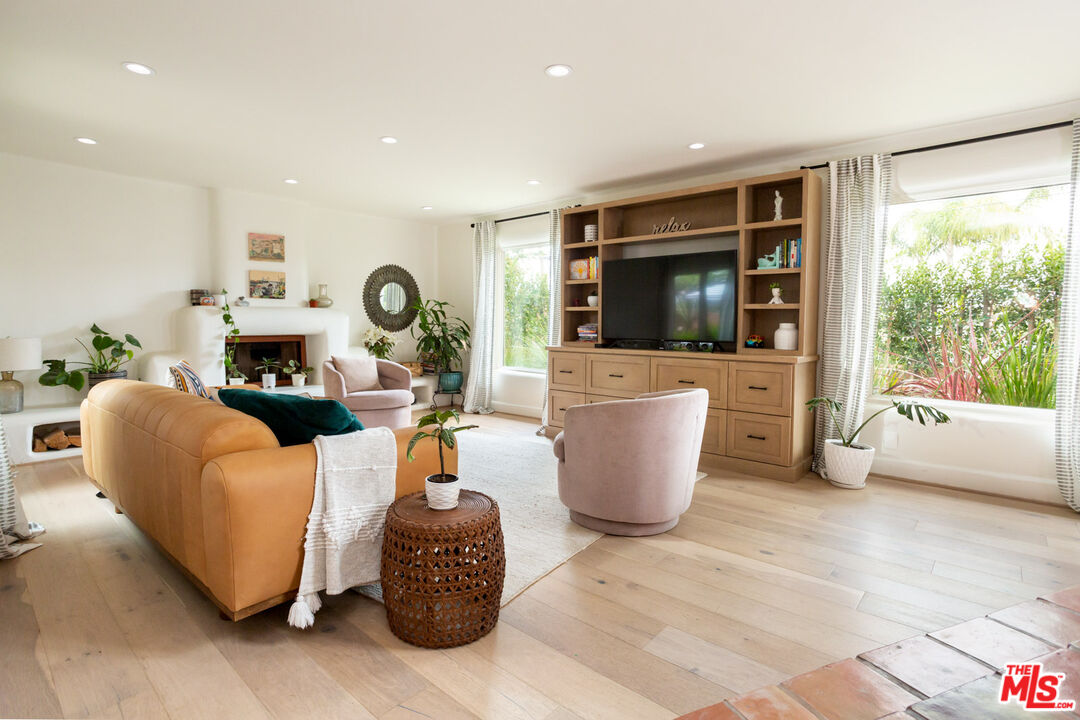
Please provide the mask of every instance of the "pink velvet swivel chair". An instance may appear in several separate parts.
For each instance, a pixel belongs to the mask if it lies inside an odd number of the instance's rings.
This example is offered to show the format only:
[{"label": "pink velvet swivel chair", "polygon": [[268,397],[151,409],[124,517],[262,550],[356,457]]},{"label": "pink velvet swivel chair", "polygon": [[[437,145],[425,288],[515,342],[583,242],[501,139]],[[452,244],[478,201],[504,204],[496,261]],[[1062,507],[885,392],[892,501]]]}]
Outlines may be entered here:
[{"label": "pink velvet swivel chair", "polygon": [[376,359],[379,389],[348,392],[345,378],[331,359],[323,363],[323,383],[326,396],[338,400],[351,410],[366,428],[384,426],[394,429],[411,425],[411,406],[415,400],[411,390],[411,374],[409,369],[388,360]]},{"label": "pink velvet swivel chair", "polygon": [[558,460],[558,486],[560,499],[569,509],[571,519],[579,525],[608,534],[634,536],[659,534],[673,527],[691,503],[708,407],[708,392],[702,388],[643,394],[638,398],[569,407],[565,413],[564,431],[555,437],[554,452]]}]

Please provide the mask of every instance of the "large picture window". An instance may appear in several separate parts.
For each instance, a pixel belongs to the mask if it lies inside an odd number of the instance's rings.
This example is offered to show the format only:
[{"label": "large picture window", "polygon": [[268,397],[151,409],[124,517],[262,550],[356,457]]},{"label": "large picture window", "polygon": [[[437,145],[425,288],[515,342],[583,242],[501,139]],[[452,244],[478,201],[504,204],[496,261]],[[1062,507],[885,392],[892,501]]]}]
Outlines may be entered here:
[{"label": "large picture window", "polygon": [[1064,267],[1064,242],[1067,230],[1068,186],[1058,185],[892,205],[881,302],[875,387],[879,392],[961,401],[1041,408],[1054,407],[1057,322]]},{"label": "large picture window", "polygon": [[542,371],[546,368],[546,351],[548,328],[549,280],[549,250],[547,242],[507,247],[502,248],[502,266],[503,320],[501,364],[508,368]]}]

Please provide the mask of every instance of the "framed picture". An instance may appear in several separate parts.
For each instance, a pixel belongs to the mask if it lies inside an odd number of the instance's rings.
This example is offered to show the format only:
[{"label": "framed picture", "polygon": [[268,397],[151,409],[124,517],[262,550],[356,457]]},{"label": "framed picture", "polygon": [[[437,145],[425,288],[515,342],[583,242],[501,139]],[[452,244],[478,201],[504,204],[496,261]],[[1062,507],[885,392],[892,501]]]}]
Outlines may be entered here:
[{"label": "framed picture", "polygon": [[285,238],[281,235],[258,233],[248,233],[249,258],[253,260],[279,262],[285,262]]},{"label": "framed picture", "polygon": [[249,298],[285,299],[285,272],[249,270]]}]

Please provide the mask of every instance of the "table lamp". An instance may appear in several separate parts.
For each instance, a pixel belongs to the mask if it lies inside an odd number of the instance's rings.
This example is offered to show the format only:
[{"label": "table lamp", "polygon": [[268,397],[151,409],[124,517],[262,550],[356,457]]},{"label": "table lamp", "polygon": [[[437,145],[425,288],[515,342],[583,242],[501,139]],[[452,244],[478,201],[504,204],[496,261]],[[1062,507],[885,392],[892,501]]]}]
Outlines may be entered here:
[{"label": "table lamp", "polygon": [[15,413],[23,410],[23,384],[13,378],[13,372],[25,370],[38,370],[42,368],[42,352],[40,338],[0,338],[0,389],[0,413]]}]

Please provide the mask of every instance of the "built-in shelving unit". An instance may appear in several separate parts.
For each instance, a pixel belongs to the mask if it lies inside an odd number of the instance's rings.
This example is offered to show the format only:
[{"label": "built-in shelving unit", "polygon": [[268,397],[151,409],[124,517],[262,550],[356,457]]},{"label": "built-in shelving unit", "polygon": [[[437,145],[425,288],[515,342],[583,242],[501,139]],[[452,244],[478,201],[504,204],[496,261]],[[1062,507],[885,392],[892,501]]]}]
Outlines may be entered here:
[{"label": "built-in shelving unit", "polygon": [[[577,326],[596,322],[602,342],[603,263],[622,258],[629,247],[695,240],[707,243],[711,238],[724,247],[737,242],[739,254],[737,353],[751,355],[812,355],[816,353],[821,178],[809,170],[801,170],[619,200],[566,210],[562,219],[563,283],[563,344],[594,345],[577,341]],[[757,269],[757,260],[788,240],[802,238],[802,264],[798,267]],[[773,346],[773,335],[781,322],[796,322],[799,333],[797,350],[776,350]],[[597,279],[570,280],[570,261],[592,256],[599,257]],[[769,304],[772,282],[781,285],[785,304]],[[749,335],[762,335],[766,344],[761,348],[746,348],[745,341]],[[585,225],[598,225],[597,242],[585,242]],[[594,288],[600,297],[597,307],[587,306],[587,297]],[[781,194],[781,220],[775,220],[776,192]],[[675,220],[676,230],[665,227]]]}]

